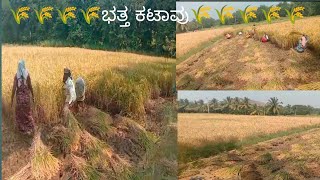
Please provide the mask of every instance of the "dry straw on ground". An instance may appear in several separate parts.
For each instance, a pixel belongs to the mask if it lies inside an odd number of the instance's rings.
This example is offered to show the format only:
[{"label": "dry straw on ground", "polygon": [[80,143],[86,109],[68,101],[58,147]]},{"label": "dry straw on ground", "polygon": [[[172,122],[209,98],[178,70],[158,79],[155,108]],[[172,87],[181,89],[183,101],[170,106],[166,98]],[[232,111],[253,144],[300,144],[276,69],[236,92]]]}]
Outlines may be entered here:
[{"label": "dry straw on ground", "polygon": [[58,174],[60,169],[60,162],[57,158],[53,156],[48,147],[44,145],[42,141],[40,136],[42,135],[38,131],[35,135],[32,146],[31,154],[32,152],[31,161],[31,170],[33,177],[37,180],[39,180],[50,179]]}]

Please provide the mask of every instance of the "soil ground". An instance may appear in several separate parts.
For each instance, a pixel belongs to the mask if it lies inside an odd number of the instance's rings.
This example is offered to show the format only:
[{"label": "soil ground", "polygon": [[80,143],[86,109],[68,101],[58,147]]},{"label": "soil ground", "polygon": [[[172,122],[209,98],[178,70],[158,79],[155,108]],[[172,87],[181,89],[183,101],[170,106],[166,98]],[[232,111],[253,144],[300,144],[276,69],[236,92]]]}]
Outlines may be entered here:
[{"label": "soil ground", "polygon": [[302,53],[298,53],[292,49],[288,50],[281,49],[270,43],[262,43],[253,39],[248,39],[243,36],[238,36],[231,39],[224,39],[217,42],[212,46],[194,55],[177,65],[177,89],[190,89],[194,90],[201,89],[211,90],[230,89],[246,89],[285,90],[290,90],[299,88],[299,86],[311,83],[320,82],[320,59],[309,51]]},{"label": "soil ground", "polygon": [[270,179],[320,179],[320,129],[318,128],[296,134],[274,139],[243,148],[239,150],[235,150],[224,153],[208,158],[199,160],[183,165],[179,179],[183,180],[198,179],[196,180],[208,179],[212,180],[229,179],[244,179],[249,180]]}]

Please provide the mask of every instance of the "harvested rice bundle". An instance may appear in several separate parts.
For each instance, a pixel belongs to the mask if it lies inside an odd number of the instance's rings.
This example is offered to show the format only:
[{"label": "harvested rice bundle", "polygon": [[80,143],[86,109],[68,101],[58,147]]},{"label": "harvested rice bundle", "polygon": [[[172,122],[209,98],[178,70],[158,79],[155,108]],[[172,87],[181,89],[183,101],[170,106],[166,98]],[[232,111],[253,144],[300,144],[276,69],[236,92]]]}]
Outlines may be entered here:
[{"label": "harvested rice bundle", "polygon": [[70,168],[69,166],[70,177],[68,178],[79,180],[90,180],[105,179],[104,176],[91,165],[86,162],[84,158],[79,157],[72,154],[69,156],[70,160]]},{"label": "harvested rice bundle", "polygon": [[139,143],[143,145],[146,149],[147,150],[152,149],[154,145],[157,140],[155,136],[149,132],[148,132],[141,126],[134,121],[128,118],[123,118],[122,122],[126,124],[125,125],[128,129],[129,133],[133,136],[130,137],[136,137]]},{"label": "harvested rice bundle", "polygon": [[41,133],[38,131],[35,135],[32,146],[31,153],[32,154],[31,159],[31,171],[34,178],[38,180],[42,179],[46,179],[46,180],[50,179],[56,175],[58,174],[60,167],[60,161],[52,155],[49,148],[43,144],[43,143],[40,137]]},{"label": "harvested rice bundle", "polygon": [[9,180],[29,180],[33,179],[32,177],[31,168],[31,164],[29,163],[19,171],[9,178]]},{"label": "harvested rice bundle", "polygon": [[84,126],[87,131],[94,135],[104,139],[113,121],[112,117],[108,114],[103,112],[96,108],[92,107],[88,107],[88,109],[84,112],[80,113],[76,115],[77,120]]},{"label": "harvested rice bundle", "polygon": [[65,150],[69,150],[71,152],[77,151],[79,147],[80,139],[80,138],[82,131],[77,120],[69,110],[67,112],[66,110],[64,121],[65,121],[65,125],[67,129],[67,134],[64,139],[65,142],[63,143],[64,147]]},{"label": "harvested rice bundle", "polygon": [[113,152],[113,151],[108,145],[96,138],[86,131],[85,130],[81,137],[81,151],[83,154],[93,166],[99,169],[100,169],[106,174],[111,177],[118,177],[123,176],[124,172],[126,175],[129,171],[130,172],[128,169],[129,166],[127,162],[114,153]]},{"label": "harvested rice bundle", "polygon": [[53,148],[51,149],[55,152],[59,154],[62,153],[66,153],[70,151],[69,144],[68,136],[68,132],[67,128],[62,125],[56,125],[58,126],[54,126],[51,131],[50,130],[46,136],[45,136],[49,146]]},{"label": "harvested rice bundle", "polygon": [[115,120],[115,125],[114,123],[115,128],[110,130],[108,133],[108,137],[107,142],[112,146],[115,151],[128,160],[133,163],[137,163],[141,161],[145,155],[147,151],[151,150],[154,146],[156,140],[154,136],[146,131],[138,124],[132,120],[119,116]]},{"label": "harvested rice bundle", "polygon": [[84,131],[81,136],[80,147],[81,152],[85,155],[83,156],[87,157],[94,165],[97,161],[98,163],[101,159],[101,155],[103,154],[103,150],[110,147],[107,146],[107,145],[98,139],[96,138],[86,131]]}]

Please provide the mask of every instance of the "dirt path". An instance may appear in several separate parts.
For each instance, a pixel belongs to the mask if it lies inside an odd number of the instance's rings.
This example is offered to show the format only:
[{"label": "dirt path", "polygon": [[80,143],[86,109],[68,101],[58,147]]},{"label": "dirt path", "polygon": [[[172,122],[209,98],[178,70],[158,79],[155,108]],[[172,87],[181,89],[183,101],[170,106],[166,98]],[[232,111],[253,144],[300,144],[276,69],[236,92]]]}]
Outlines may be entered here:
[{"label": "dirt path", "polygon": [[196,54],[185,61],[177,65],[177,83],[178,89],[255,89],[278,90],[286,90],[295,89],[302,85],[316,82],[320,82],[320,61],[308,51],[304,53],[300,54],[292,50],[283,50],[270,43],[262,43],[253,39],[248,39],[239,36],[232,39],[226,40],[224,39],[217,42],[214,46]]},{"label": "dirt path", "polygon": [[241,150],[235,150],[212,157],[196,161],[185,165],[179,179],[185,180],[194,179],[214,179],[218,180],[223,179],[244,179],[248,180],[271,179],[313,179],[320,178],[320,129],[314,129],[302,133],[274,139],[251,146],[245,148]]}]

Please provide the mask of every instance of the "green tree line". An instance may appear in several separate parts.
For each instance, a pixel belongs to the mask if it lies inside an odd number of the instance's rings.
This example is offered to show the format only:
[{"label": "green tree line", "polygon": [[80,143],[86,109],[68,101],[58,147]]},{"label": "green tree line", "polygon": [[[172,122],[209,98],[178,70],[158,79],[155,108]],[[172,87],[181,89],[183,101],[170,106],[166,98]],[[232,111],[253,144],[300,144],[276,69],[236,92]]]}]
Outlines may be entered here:
[{"label": "green tree line", "polygon": [[[136,21],[135,10],[141,10],[143,6],[154,10],[158,9],[170,11],[175,8],[175,0],[166,1],[148,0],[119,0],[115,1],[109,0],[102,1],[90,0],[79,0],[75,1],[69,0],[23,0],[2,0],[2,26],[3,28],[2,39],[4,43],[25,44],[34,44],[48,46],[69,46],[84,47],[94,49],[103,49],[119,51],[126,51],[172,57],[175,56],[175,22],[150,22],[146,21],[140,22]],[[132,25],[128,28],[119,28],[120,22],[108,23],[101,20],[101,11],[105,9],[111,11],[113,6],[120,10],[127,6],[128,8],[128,20]],[[23,20],[20,25],[16,23],[10,9],[17,9],[26,5],[31,8],[28,13],[30,18]],[[92,20],[91,25],[87,23],[80,9],[87,9],[93,6],[100,6],[99,19]],[[77,8],[75,14],[77,18],[68,20],[68,24],[64,24],[59,17],[58,9],[63,9],[72,6]],[[52,18],[48,20],[43,24],[39,23],[35,11],[47,6],[51,6],[55,9],[52,12]]]},{"label": "green tree line", "polygon": [[214,98],[206,102],[204,100],[190,101],[187,99],[179,99],[178,102],[179,105],[178,110],[179,113],[218,113],[225,114],[248,115],[274,115],[272,116],[281,115],[320,115],[320,108],[316,108],[308,105],[283,105],[283,103],[279,101],[279,99],[275,97],[270,98],[267,103],[264,103],[253,101],[246,97],[242,98],[237,97],[231,98],[233,97],[227,97],[220,101],[218,99]]},{"label": "green tree line", "polygon": [[[303,12],[303,16],[311,16],[320,15],[320,2],[282,2],[274,6],[278,6],[282,9],[279,12],[280,17],[286,17],[287,15],[285,9],[289,10],[293,8],[298,6],[302,6],[306,8]],[[210,28],[214,27],[221,26],[220,20],[211,17],[209,18],[204,18],[203,17],[202,22],[201,26],[195,19],[188,23],[184,25],[178,24],[176,24],[177,29],[177,33],[179,33],[189,31],[193,31],[198,30],[204,28]],[[244,23],[239,10],[234,11],[232,14],[234,18],[228,19],[226,19],[225,24],[225,25],[229,25],[240,24]],[[265,21],[266,19],[263,13],[263,10],[268,11],[270,7],[265,5],[261,5],[256,12],[257,18],[252,19],[251,22],[256,22]]]}]

